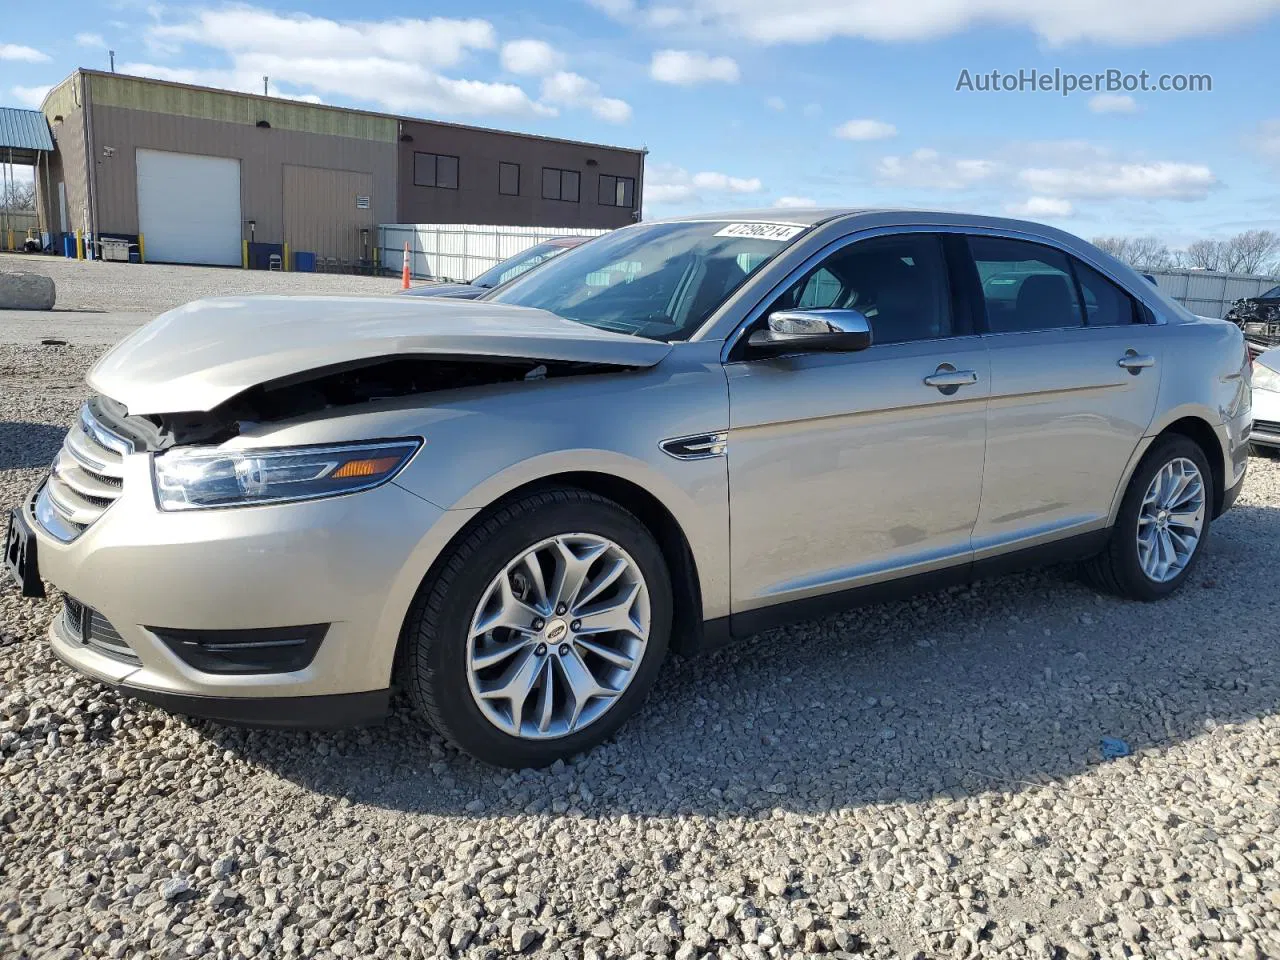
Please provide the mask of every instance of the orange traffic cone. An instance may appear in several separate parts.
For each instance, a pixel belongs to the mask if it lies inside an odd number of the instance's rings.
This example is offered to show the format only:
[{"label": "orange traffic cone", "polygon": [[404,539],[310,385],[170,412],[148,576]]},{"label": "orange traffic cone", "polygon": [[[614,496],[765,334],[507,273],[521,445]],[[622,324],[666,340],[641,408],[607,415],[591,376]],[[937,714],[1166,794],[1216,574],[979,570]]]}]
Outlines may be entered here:
[{"label": "orange traffic cone", "polygon": [[410,257],[409,244],[405,242],[404,249],[402,272],[402,289],[409,289],[411,285],[411,278]]}]

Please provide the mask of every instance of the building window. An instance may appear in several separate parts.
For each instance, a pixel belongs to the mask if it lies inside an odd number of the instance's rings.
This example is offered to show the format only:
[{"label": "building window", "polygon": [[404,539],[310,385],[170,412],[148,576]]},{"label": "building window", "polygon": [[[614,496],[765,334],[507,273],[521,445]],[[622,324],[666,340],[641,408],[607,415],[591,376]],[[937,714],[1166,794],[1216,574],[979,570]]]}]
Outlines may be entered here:
[{"label": "building window", "polygon": [[513,163],[499,162],[499,194],[518,196],[520,192],[520,165]]},{"label": "building window", "polygon": [[414,185],[458,190],[459,158],[455,156],[439,155],[429,153],[414,152]]},{"label": "building window", "polygon": [[635,178],[619,177],[601,174],[599,178],[598,204],[606,206],[614,206],[628,208],[634,208]]},{"label": "building window", "polygon": [[580,174],[574,171],[543,167],[543,176],[542,195],[544,199],[560,200],[570,202],[579,202]]}]

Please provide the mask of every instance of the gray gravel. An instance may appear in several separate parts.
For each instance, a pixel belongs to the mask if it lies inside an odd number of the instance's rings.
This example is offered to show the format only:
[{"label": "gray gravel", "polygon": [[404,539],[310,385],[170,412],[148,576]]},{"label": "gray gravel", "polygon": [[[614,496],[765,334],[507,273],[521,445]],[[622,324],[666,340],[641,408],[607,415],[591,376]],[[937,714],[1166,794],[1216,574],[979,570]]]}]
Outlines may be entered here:
[{"label": "gray gravel", "polygon": [[400,289],[400,278],[329,274],[246,271],[239,269],[69,260],[61,257],[8,254],[0,253],[0,272],[27,272],[51,276],[57,288],[56,310],[107,312],[133,311],[156,314],[202,297],[250,294],[387,295]]},{"label": "gray gravel", "polygon": [[[610,744],[568,765],[511,775],[476,766],[415,725],[402,705],[384,727],[333,735],[248,732],[180,718],[120,698],[54,662],[42,637],[57,604],[19,600],[10,584],[0,588],[0,957],[374,957],[757,958],[820,955],[896,958],[1280,957],[1280,720],[1280,651],[1276,642],[1280,588],[1280,464],[1256,459],[1241,504],[1215,527],[1210,551],[1189,588],[1167,602],[1140,606],[1097,595],[1059,569],[771,631],[716,657],[666,667],[659,696]],[[0,344],[0,505],[12,505],[38,478],[84,392],[79,381],[95,350]],[[1135,755],[1103,762],[1100,737],[1124,737]]]}]

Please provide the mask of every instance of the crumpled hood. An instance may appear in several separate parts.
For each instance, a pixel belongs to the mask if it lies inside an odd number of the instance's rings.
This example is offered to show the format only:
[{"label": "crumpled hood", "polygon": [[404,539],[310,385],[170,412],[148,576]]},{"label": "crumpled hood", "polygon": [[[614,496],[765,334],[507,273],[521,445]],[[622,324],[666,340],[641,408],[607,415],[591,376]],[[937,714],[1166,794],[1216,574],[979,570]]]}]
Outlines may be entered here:
[{"label": "crumpled hood", "polygon": [[200,300],[167,312],[133,333],[105,355],[91,371],[87,381],[94,391],[123,403],[132,415],[207,411],[255,385],[341,363],[382,357],[419,354],[513,358],[650,367],[661,361],[671,349],[669,344],[592,328],[538,309],[440,298],[248,296]]},{"label": "crumpled hood", "polygon": [[418,285],[402,291],[397,295],[415,297],[442,297],[464,299],[474,299],[488,292],[488,288],[460,282],[432,282]]}]

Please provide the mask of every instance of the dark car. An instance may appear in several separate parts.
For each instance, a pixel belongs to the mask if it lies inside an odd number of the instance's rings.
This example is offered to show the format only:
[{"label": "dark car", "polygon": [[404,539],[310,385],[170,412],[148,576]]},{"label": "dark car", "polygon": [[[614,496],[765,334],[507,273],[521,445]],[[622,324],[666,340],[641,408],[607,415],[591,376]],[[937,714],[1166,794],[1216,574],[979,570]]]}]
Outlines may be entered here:
[{"label": "dark car", "polygon": [[454,281],[435,281],[402,291],[402,295],[461,299],[476,299],[491,289],[501,285],[572,248],[580,245],[592,238],[581,236],[565,236],[555,238],[535,245],[508,259],[501,262],[468,282]]},{"label": "dark car", "polygon": [[1255,297],[1236,300],[1224,318],[1240,327],[1250,348],[1251,354],[1256,355],[1266,350],[1280,345],[1280,284]]}]

